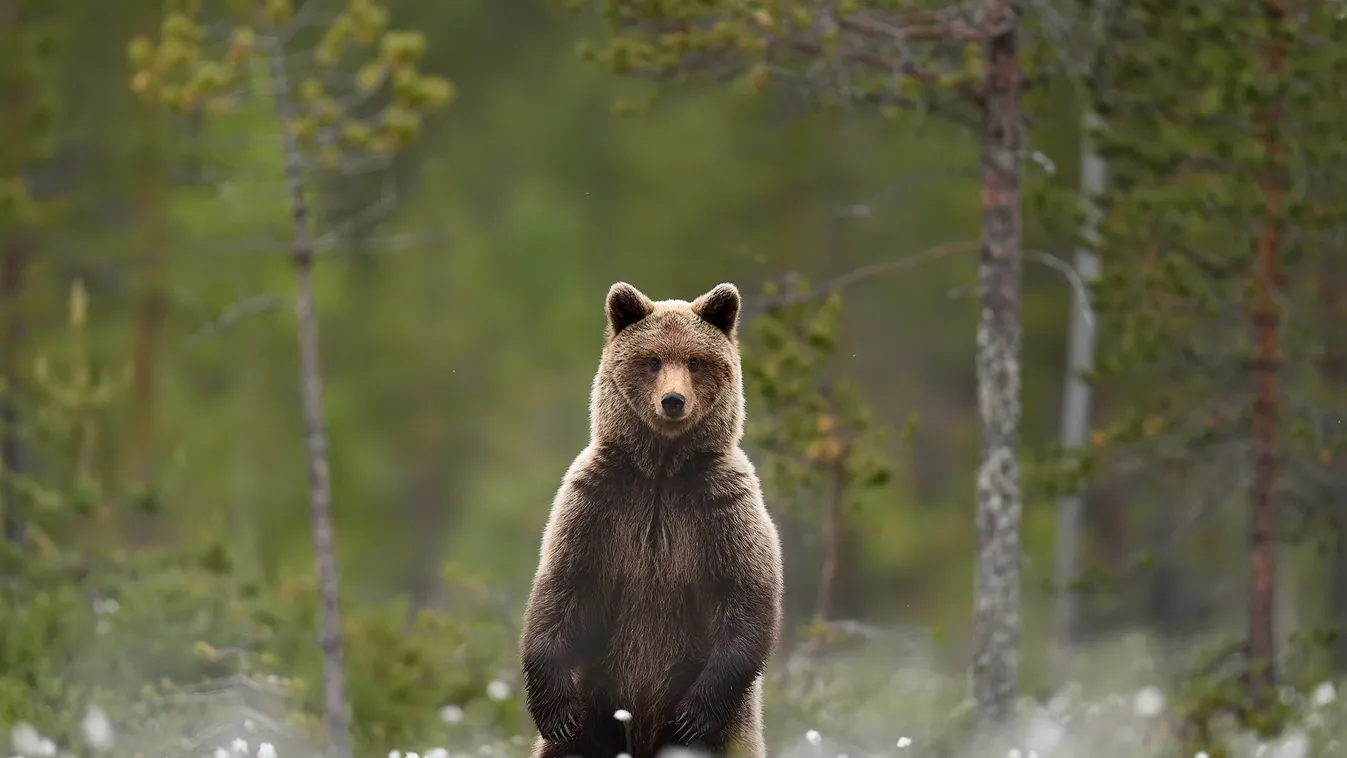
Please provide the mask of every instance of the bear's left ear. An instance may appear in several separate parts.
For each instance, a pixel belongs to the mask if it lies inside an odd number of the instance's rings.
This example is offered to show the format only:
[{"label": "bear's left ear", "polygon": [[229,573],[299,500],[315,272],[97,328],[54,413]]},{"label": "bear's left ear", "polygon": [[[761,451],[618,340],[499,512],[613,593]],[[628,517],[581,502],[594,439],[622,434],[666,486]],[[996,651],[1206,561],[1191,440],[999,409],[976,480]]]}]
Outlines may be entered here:
[{"label": "bear's left ear", "polygon": [[628,283],[618,282],[611,286],[606,299],[606,311],[610,336],[615,336],[628,327],[642,320],[653,311],[653,305],[648,297]]},{"label": "bear's left ear", "polygon": [[735,285],[730,283],[721,283],[694,301],[691,306],[694,313],[732,339],[735,337],[741,305],[740,293]]}]

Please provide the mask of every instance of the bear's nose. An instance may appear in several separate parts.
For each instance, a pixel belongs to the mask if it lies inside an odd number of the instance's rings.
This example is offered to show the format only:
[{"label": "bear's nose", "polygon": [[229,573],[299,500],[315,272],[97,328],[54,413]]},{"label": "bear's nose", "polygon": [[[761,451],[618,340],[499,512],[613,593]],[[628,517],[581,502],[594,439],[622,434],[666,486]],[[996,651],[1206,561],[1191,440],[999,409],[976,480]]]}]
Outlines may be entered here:
[{"label": "bear's nose", "polygon": [[671,392],[663,395],[661,399],[661,404],[666,414],[672,418],[677,418],[684,414],[685,406],[685,399],[683,395]]}]

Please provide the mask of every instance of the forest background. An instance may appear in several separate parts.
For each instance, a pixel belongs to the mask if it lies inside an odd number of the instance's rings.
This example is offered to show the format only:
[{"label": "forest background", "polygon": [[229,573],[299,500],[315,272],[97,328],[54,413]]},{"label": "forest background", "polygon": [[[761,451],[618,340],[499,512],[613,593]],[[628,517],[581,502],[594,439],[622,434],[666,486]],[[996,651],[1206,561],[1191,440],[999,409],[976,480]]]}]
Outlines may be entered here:
[{"label": "forest background", "polygon": [[[917,109],[827,108],[765,88],[754,70],[727,86],[665,86],[618,76],[575,50],[604,36],[604,21],[541,2],[389,1],[390,25],[422,34],[418,68],[453,83],[383,170],[334,171],[315,181],[319,247],[314,280],[352,724],[357,750],[516,751],[530,727],[523,712],[514,642],[552,492],[586,436],[589,386],[598,360],[607,286],[627,280],[654,298],[690,298],[725,280],[744,292],[750,413],[770,422],[803,413],[804,425],[749,428],[787,551],[787,629],[768,721],[782,745],[957,754],[972,640],[979,432],[978,355],[979,133]],[[5,588],[0,601],[0,724],[32,725],[68,752],[107,750],[89,731],[90,707],[109,715],[129,755],[174,750],[205,754],[236,736],[308,745],[324,712],[309,480],[296,348],[292,216],[278,121],[266,97],[213,113],[179,113],[143,95],[133,38],[159,38],[166,7],[156,0],[91,3],[0,0],[0,110],[0,346]],[[1059,704],[1064,666],[1090,693],[1163,692],[1175,703],[1104,718],[1110,730],[1184,749],[1237,750],[1208,723],[1218,710],[1267,739],[1309,734],[1315,750],[1337,750],[1331,726],[1236,697],[1248,679],[1217,666],[1249,629],[1250,521],[1258,377],[1281,376],[1275,628],[1284,701],[1327,703],[1323,684],[1347,668],[1347,560],[1336,437],[1342,414],[1341,234],[1331,168],[1342,158],[1327,101],[1343,56],[1303,57],[1293,75],[1292,198],[1276,213],[1286,244],[1275,304],[1290,316],[1276,367],[1248,360],[1250,287],[1264,280],[1249,222],[1268,201],[1261,158],[1230,168],[1226,186],[1166,174],[1155,152],[1204,153],[1203,118],[1242,119],[1257,96],[1226,98],[1252,76],[1229,62],[1258,47],[1255,22],[1211,5],[1135,3],[1090,58],[1109,82],[1064,64],[1025,97],[1020,457],[1023,470],[1020,692]],[[1093,288],[1073,267],[1089,98],[1112,103],[1121,180],[1104,203],[1104,281]],[[1102,366],[1086,446],[1093,451],[1080,523],[1063,526],[1060,496],[1076,486],[1060,457],[1070,332],[1082,317],[1099,332]],[[1201,39],[1191,82],[1172,74],[1186,41],[1134,32],[1160,17]],[[855,434],[847,476],[836,480],[813,434],[841,424]],[[1344,34],[1340,24],[1290,38],[1302,53]],[[1065,594],[1060,560],[1067,528],[1080,553]],[[1135,115],[1195,101],[1164,128]],[[1018,744],[1063,742],[1031,718]],[[793,371],[807,380],[788,393],[772,382]],[[782,298],[791,281],[820,297]],[[1216,25],[1252,30],[1217,40]]]}]

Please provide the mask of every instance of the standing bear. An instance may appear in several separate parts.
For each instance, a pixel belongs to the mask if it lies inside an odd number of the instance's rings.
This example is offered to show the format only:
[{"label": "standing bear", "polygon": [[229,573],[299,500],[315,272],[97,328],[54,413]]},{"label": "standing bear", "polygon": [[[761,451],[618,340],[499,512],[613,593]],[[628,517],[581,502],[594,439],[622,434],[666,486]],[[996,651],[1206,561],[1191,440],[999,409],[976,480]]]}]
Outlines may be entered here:
[{"label": "standing bear", "polygon": [[762,673],[777,645],[781,622],[782,562],[778,532],[765,506],[754,467],[740,447],[745,410],[737,332],[741,298],[734,284],[721,284],[690,303],[680,300],[653,301],[627,283],[616,283],[608,291],[606,340],[590,398],[590,441],[564,475],[543,534],[539,562],[524,617],[521,646],[526,705],[538,729],[533,758],[611,758],[624,753],[634,758],[653,758],[665,747],[679,747],[713,755],[763,758]]}]

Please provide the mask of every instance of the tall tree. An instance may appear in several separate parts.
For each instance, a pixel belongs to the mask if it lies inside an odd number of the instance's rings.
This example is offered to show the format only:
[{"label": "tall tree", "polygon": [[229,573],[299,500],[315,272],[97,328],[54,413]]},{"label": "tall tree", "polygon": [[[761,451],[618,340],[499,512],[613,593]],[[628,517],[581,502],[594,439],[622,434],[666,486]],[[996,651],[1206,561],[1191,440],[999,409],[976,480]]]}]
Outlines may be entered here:
[{"label": "tall tree", "polygon": [[1251,660],[1251,677],[1257,698],[1268,702],[1274,696],[1276,644],[1274,629],[1277,536],[1276,483],[1278,463],[1277,431],[1281,395],[1278,384],[1282,355],[1280,331],[1281,309],[1277,297],[1282,287],[1283,230],[1286,181],[1283,143],[1283,109],[1286,7],[1285,0],[1263,0],[1266,19],[1264,50],[1268,95],[1259,118],[1263,157],[1258,183],[1262,191],[1264,203],[1258,238],[1252,322],[1257,334],[1257,349],[1253,366],[1258,379],[1253,411],[1253,423],[1255,478],[1251,498],[1252,514],[1249,653]]},{"label": "tall tree", "polygon": [[42,238],[41,229],[56,207],[34,192],[33,179],[35,170],[54,154],[57,138],[58,39],[53,7],[39,0],[0,0],[0,237],[0,373],[0,498],[4,537],[9,543],[20,544],[24,541],[24,506],[20,481],[28,473],[23,411],[24,393],[25,277]]},{"label": "tall tree", "polygon": [[[314,265],[320,250],[313,202],[322,189],[320,172],[365,171],[385,165],[394,151],[418,135],[425,114],[447,104],[453,92],[449,81],[420,73],[417,64],[426,47],[420,32],[388,30],[388,9],[376,0],[351,0],[328,24],[313,20],[317,4],[311,1],[297,11],[288,0],[235,3],[239,17],[222,54],[214,55],[207,49],[212,41],[206,26],[197,20],[200,3],[190,1],[164,18],[158,45],[144,37],[135,38],[128,51],[135,70],[130,86],[146,97],[185,112],[229,110],[251,87],[268,102],[281,136],[278,145],[291,228],[289,256],[297,278],[298,363],[309,480],[309,506],[321,605],[319,642],[323,655],[324,697],[329,746],[336,758],[352,758],[349,704],[346,692],[339,607],[339,575],[336,556],[318,324],[313,285]],[[301,30],[317,25],[324,29],[317,47],[298,54],[287,46]],[[373,53],[351,74],[348,53],[352,47]]]},{"label": "tall tree", "polygon": [[719,80],[740,78],[755,90],[772,87],[819,107],[867,105],[889,112],[904,109],[945,117],[974,129],[981,143],[981,239],[978,272],[980,303],[976,340],[976,366],[981,439],[976,491],[978,550],[976,563],[973,680],[980,714],[989,722],[1009,717],[1019,682],[1021,489],[1019,461],[1021,404],[1021,161],[1024,145],[1022,94],[1025,83],[1021,51],[1022,3],[1017,0],[996,0],[931,7],[899,7],[877,0],[851,0],[836,4],[800,0],[746,3],[723,0],[582,0],[575,4],[600,10],[612,33],[598,49],[586,48],[582,54],[618,72],[675,79],[693,75]]},{"label": "tall tree", "polygon": [[1097,304],[1111,323],[1103,360],[1108,373],[1148,387],[1142,404],[1099,437],[1100,445],[1146,442],[1133,448],[1176,487],[1166,508],[1184,507],[1173,499],[1192,499],[1184,519],[1205,523],[1234,496],[1230,483],[1248,482],[1242,496],[1248,507],[1246,675],[1245,705],[1272,707],[1278,643],[1274,617],[1280,511],[1304,489],[1307,456],[1297,454],[1292,433],[1301,419],[1307,375],[1315,371],[1310,347],[1323,345],[1322,327],[1302,320],[1294,330],[1284,320],[1286,304],[1314,297],[1316,270],[1305,266],[1307,246],[1320,244],[1306,204],[1324,186],[1320,164],[1341,153],[1340,142],[1321,106],[1340,76],[1343,23],[1327,5],[1269,0],[1254,5],[1222,2],[1131,2],[1111,35],[1115,42],[1107,56],[1110,81],[1104,100],[1109,128],[1103,143],[1113,181],[1106,195],[1103,249],[1111,262]]},{"label": "tall tree", "polygon": [[[1098,81],[1087,81],[1082,89],[1079,184],[1077,194],[1081,219],[1073,266],[1082,286],[1073,288],[1066,355],[1067,373],[1063,395],[1060,438],[1063,450],[1076,453],[1087,446],[1092,416],[1092,389],[1090,376],[1094,367],[1096,326],[1087,288],[1099,278],[1100,263],[1097,251],[1100,210],[1097,201],[1106,188],[1106,164],[1096,147],[1096,134],[1103,126],[1093,103],[1093,90],[1101,85]],[[1082,528],[1083,494],[1078,484],[1059,495],[1057,506],[1057,535],[1055,577],[1055,625],[1058,644],[1065,650],[1076,640],[1079,614],[1076,587],[1080,571],[1080,543]],[[1093,25],[1096,35],[1104,24],[1109,3],[1098,2],[1094,11]]]}]

